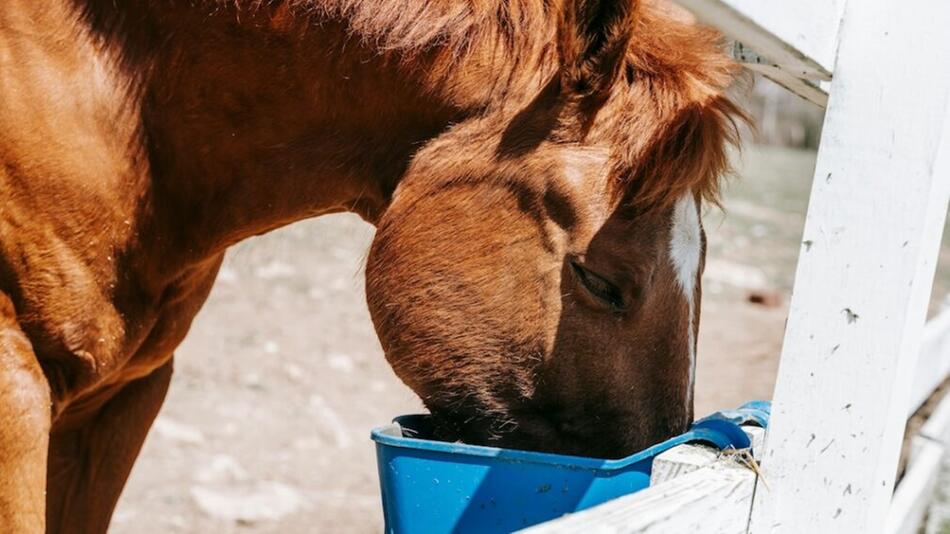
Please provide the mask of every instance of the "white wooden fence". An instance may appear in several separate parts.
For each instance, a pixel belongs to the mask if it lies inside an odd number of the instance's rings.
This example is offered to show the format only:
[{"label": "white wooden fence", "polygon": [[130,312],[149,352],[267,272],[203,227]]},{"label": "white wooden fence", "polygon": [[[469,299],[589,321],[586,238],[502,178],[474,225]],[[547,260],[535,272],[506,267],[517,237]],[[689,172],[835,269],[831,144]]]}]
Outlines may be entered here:
[{"label": "white wooden fence", "polygon": [[924,326],[950,191],[950,2],[943,0],[800,0],[779,2],[760,0],[679,0],[703,22],[716,26],[736,42],[736,56],[752,68],[808,100],[827,107],[773,403],[772,421],[758,452],[760,472],[693,447],[674,449],[661,461],[675,465],[648,490],[533,528],[530,532],[635,532],[836,533],[915,532],[922,519],[950,438],[950,401],[945,401],[916,437],[908,470],[895,493],[895,478],[906,419],[947,375],[950,364],[950,311]]},{"label": "white wooden fence", "polygon": [[[746,459],[698,445],[682,445],[662,454],[655,460],[650,489],[526,530],[529,534],[541,534],[592,531],[598,533],[748,533],[754,493],[759,485],[764,492],[770,489],[768,477],[759,478]],[[883,531],[888,534],[915,534],[923,520],[937,481],[941,475],[950,479],[950,472],[939,470],[950,449],[950,395],[940,402],[926,423],[912,439],[912,449],[903,479],[892,497]],[[920,357],[921,361],[950,360],[950,307],[927,325]],[[928,368],[919,368],[915,381],[929,385],[925,391],[929,394],[936,379],[948,379],[946,368],[937,375]],[[748,428],[758,462],[762,461],[763,429]],[[847,532],[846,527],[827,532]]]}]

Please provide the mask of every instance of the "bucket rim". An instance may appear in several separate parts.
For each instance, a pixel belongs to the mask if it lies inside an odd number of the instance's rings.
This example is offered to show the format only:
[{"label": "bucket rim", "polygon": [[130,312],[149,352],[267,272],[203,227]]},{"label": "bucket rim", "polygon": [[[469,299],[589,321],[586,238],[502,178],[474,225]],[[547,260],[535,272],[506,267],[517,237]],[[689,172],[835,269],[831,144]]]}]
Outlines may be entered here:
[{"label": "bucket rim", "polygon": [[471,458],[488,459],[510,463],[530,463],[547,465],[565,469],[584,469],[608,472],[621,470],[646,460],[650,460],[665,451],[683,443],[702,442],[723,449],[731,446],[737,448],[734,435],[726,435],[721,429],[697,426],[684,433],[625,457],[617,459],[607,459],[503,448],[454,442],[446,442],[422,438],[408,437],[402,435],[403,422],[413,418],[427,417],[427,414],[410,414],[395,418],[391,424],[374,428],[371,433],[371,439],[381,446],[440,453]]}]

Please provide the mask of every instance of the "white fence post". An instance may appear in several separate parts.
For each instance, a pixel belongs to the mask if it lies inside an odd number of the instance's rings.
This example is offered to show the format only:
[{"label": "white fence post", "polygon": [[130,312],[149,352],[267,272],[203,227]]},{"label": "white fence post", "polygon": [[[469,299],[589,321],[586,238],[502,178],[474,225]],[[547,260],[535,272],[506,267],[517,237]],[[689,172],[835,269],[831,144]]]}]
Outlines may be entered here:
[{"label": "white fence post", "polygon": [[927,307],[950,190],[950,112],[950,3],[924,0],[852,0],[847,5],[842,23],[840,46],[808,212],[762,468],[765,482],[756,486],[751,525],[752,533],[879,533],[885,525]]}]

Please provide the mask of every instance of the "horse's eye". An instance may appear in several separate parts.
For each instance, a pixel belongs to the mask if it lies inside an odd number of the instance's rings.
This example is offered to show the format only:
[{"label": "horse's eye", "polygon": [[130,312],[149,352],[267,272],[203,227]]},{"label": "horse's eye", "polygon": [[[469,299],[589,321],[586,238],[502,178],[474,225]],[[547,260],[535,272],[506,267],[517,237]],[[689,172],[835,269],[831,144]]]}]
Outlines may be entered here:
[{"label": "horse's eye", "polygon": [[626,304],[623,297],[622,291],[614,284],[603,277],[586,269],[575,262],[571,262],[572,269],[579,280],[586,290],[593,296],[606,304],[615,311],[621,312],[626,310]]}]

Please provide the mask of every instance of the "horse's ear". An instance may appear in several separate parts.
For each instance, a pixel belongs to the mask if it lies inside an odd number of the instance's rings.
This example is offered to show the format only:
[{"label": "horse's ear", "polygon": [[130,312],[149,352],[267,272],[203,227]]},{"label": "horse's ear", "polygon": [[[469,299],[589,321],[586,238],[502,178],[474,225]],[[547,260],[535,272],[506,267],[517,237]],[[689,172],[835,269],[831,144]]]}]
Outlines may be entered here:
[{"label": "horse's ear", "polygon": [[558,31],[558,47],[561,63],[561,76],[562,90],[574,96],[584,99],[593,98],[596,102],[605,99],[622,68],[628,44],[632,35],[634,16],[639,0],[565,0],[560,13]]}]

